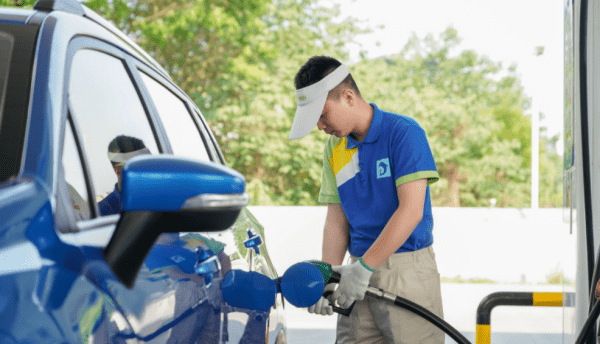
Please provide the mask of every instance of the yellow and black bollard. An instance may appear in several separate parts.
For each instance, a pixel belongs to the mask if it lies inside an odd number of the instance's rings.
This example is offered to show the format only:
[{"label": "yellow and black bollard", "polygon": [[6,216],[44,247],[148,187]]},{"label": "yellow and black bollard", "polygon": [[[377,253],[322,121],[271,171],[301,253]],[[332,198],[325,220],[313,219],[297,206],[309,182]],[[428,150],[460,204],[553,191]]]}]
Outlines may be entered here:
[{"label": "yellow and black bollard", "polygon": [[[574,297],[574,293],[569,293],[531,292],[497,292],[489,295],[482,300],[479,305],[477,311],[476,334],[476,344],[491,344],[491,312],[494,307],[499,306],[526,306],[549,307],[561,307],[565,304],[572,304],[570,300]],[[564,298],[567,302],[562,302]]]}]

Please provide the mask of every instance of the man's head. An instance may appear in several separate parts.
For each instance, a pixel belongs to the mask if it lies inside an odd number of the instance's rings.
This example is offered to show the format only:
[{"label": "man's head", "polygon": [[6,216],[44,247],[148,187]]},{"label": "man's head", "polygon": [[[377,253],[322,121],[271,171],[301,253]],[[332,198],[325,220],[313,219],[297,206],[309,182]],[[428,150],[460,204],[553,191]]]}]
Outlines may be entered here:
[{"label": "man's head", "polygon": [[120,191],[122,166],[133,157],[145,154],[150,154],[149,148],[148,150],[142,140],[129,136],[121,135],[114,138],[108,145],[108,157],[118,177],[118,187]]},{"label": "man's head", "polygon": [[300,69],[295,77],[296,97],[298,105],[296,113],[289,138],[292,139],[301,138],[307,135],[319,121],[319,129],[324,130],[330,134],[334,134],[338,131],[337,128],[330,128],[320,121],[321,115],[327,112],[328,104],[332,102],[337,103],[333,106],[345,106],[344,97],[350,94],[352,97],[361,98],[360,93],[347,67],[337,60],[333,58],[325,56],[314,56],[307,61]]}]

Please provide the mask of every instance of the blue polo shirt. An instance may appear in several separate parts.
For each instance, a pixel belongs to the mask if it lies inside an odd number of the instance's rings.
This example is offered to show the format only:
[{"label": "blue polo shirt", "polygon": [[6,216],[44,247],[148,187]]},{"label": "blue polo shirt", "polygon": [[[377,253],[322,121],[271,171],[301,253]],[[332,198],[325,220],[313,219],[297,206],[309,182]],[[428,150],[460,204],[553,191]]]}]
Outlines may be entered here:
[{"label": "blue polo shirt", "polygon": [[370,104],[374,109],[373,118],[368,133],[362,142],[357,142],[349,136],[339,138],[331,135],[324,148],[323,175],[319,199],[320,203],[341,203],[350,225],[350,240],[348,249],[351,255],[360,257],[364,255],[377,238],[399,205],[397,190],[397,186],[415,180],[426,178],[428,182],[422,219],[408,239],[396,252],[414,251],[430,246],[433,242],[432,230],[433,222],[429,186],[440,178],[424,131],[415,120],[408,117],[380,110],[375,104]]},{"label": "blue polo shirt", "polygon": [[117,184],[115,184],[115,188],[113,192],[112,192],[99,202],[98,203],[99,210],[101,216],[111,215],[120,213],[122,209],[121,194],[117,187]]}]

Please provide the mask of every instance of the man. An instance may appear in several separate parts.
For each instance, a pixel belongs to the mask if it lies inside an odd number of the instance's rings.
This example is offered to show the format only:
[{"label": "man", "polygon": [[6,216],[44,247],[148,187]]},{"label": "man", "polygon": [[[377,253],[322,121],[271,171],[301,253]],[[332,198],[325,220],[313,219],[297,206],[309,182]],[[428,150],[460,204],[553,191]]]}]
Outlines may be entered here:
[{"label": "man", "polygon": [[[315,126],[331,135],[324,148],[323,175],[319,201],[328,205],[323,241],[322,260],[332,265],[334,270],[341,274],[341,280],[330,300],[345,308],[357,301],[349,317],[339,316],[337,326],[337,343],[443,343],[445,337],[442,331],[420,317],[383,300],[364,299],[367,286],[372,285],[406,298],[443,317],[439,275],[432,247],[432,217],[429,186],[440,178],[424,131],[413,119],[381,110],[363,99],[347,67],[335,59],[324,56],[315,56],[307,61],[300,69],[295,78],[296,94],[298,105],[289,139],[305,137]],[[309,308],[309,312],[325,315],[333,313],[328,300],[323,298]],[[351,265],[341,265],[347,249],[350,254]]]},{"label": "man", "polygon": [[98,204],[101,216],[119,214],[122,208],[121,199],[121,174],[123,165],[132,158],[139,155],[147,154],[151,154],[149,150],[145,145],[142,140],[136,138],[122,135],[116,137],[109,143],[108,150],[108,157],[118,178],[118,181],[115,185],[115,189],[102,200]]}]

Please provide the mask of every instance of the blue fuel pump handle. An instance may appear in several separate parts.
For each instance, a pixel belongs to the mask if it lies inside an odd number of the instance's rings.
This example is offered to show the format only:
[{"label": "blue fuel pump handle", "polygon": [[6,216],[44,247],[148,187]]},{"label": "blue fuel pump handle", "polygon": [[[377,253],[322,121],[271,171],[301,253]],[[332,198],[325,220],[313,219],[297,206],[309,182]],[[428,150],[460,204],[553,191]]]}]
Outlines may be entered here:
[{"label": "blue fuel pump handle", "polygon": [[[441,318],[425,308],[411,301],[396,295],[387,292],[379,288],[368,285],[365,295],[372,298],[385,300],[405,309],[420,316],[434,325],[446,333],[459,344],[472,344],[457,330]],[[339,283],[341,275],[331,269],[331,265],[321,261],[312,260],[308,262],[318,267],[322,273],[326,284],[335,283]],[[347,309],[343,309],[332,305],[332,310],[345,316],[349,316],[355,303],[354,303]],[[323,294],[324,298],[330,295],[331,291],[328,291]]]}]

